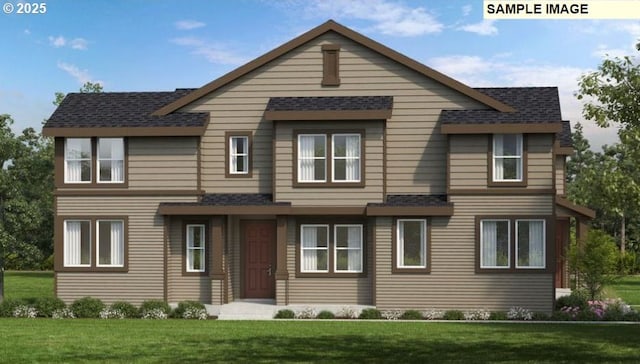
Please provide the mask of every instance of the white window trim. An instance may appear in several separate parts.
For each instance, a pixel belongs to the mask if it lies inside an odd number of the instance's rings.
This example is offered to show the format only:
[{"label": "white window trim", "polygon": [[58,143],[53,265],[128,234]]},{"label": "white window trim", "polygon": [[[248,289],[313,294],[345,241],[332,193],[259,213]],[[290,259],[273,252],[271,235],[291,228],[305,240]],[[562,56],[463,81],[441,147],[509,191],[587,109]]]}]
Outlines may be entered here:
[{"label": "white window trim", "polygon": [[[125,225],[124,220],[120,219],[97,219],[95,228],[96,230],[96,246],[95,259],[97,267],[110,267],[115,268],[120,267],[124,267],[124,255],[125,243],[124,239],[125,233],[124,228],[125,230]],[[123,258],[122,264],[100,264],[99,253],[100,255],[100,244],[99,223],[101,222],[120,222],[122,225],[122,237],[121,237],[123,244],[122,246]],[[111,244],[111,241],[108,242]]]},{"label": "white window trim", "polygon": [[[297,147],[297,160],[297,179],[298,183],[327,183],[327,134],[298,134]],[[314,153],[314,157],[310,158],[310,159],[317,160],[321,159],[324,160],[324,168],[325,172],[324,174],[325,178],[321,180],[301,180],[301,161],[302,159],[300,155],[301,148],[300,141],[302,136],[307,137],[322,137],[324,140],[324,157],[315,157],[315,150]],[[315,162],[314,167],[315,169]]]},{"label": "white window trim", "polygon": [[[65,138],[64,141],[64,182],[71,184],[88,184],[92,183],[92,167],[93,169],[92,162],[92,142],[91,138]],[[84,139],[89,140],[90,152],[90,158],[71,159],[67,159],[67,145],[69,139]],[[68,161],[86,161],[87,159],[89,162],[89,181],[74,181],[68,180]]]},{"label": "white window trim", "polygon": [[[480,222],[480,258],[479,256],[480,262],[480,268],[485,269],[511,269],[511,223],[509,219],[481,219]],[[507,228],[508,226],[507,235],[508,240],[507,245],[508,250],[507,253],[507,258],[508,264],[505,266],[493,266],[483,265],[483,253],[484,249],[483,232],[483,224],[485,221],[498,222],[507,222]]]},{"label": "white window trim", "polygon": [[[517,269],[546,269],[546,245],[547,241],[546,232],[546,221],[543,219],[515,219],[515,242],[516,260],[515,264]],[[542,234],[543,239],[542,248],[542,262],[543,262],[542,266],[520,266],[518,263],[518,259],[517,255],[519,242],[518,236],[518,222],[522,221],[530,222],[537,221],[541,221],[543,229]]]},{"label": "white window trim", "polygon": [[[124,138],[98,138],[97,142],[96,155],[95,157],[97,161],[97,169],[96,173],[97,183],[104,184],[123,184],[125,179],[125,174],[126,168]],[[123,150],[122,151],[123,159],[114,159],[100,158],[100,142],[104,139],[118,139],[122,140],[122,146]],[[101,161],[112,161],[110,162],[118,161],[122,161],[122,181],[105,180],[101,180],[100,176],[101,166]]]},{"label": "white window trim", "polygon": [[[332,157],[332,182],[339,183],[357,183],[361,181],[362,176],[361,153],[362,146],[361,142],[361,134],[357,133],[337,133],[332,135],[332,149],[331,153]],[[356,136],[358,139],[358,157],[335,157],[335,137],[341,137],[349,137]],[[358,175],[360,178],[352,180],[347,179],[343,180],[336,180],[335,176],[336,166],[335,160],[346,160],[358,160],[359,164],[359,171]]]},{"label": "white window trim", "polygon": [[[363,237],[363,224],[335,224],[334,227],[334,238],[333,243],[334,249],[334,273],[363,273],[363,244],[364,246]],[[360,234],[360,247],[358,248],[338,247],[337,242],[337,233],[338,227],[346,227],[348,228],[355,227],[359,228]],[[338,254],[338,250],[344,250],[348,252],[351,251],[356,250],[360,251],[360,265],[361,269],[357,270],[338,270],[337,266]]]},{"label": "white window trim", "polygon": [[[204,224],[187,224],[185,231],[186,236],[185,239],[186,242],[185,247],[185,255],[186,253],[185,262],[186,266],[184,271],[191,273],[202,273],[206,271],[206,256],[205,258],[206,250],[206,229]],[[202,247],[189,247],[189,230],[193,227],[198,227],[202,229]],[[189,253],[190,250],[202,250],[201,261],[202,259],[201,269],[192,269],[192,264]]]},{"label": "white window trim", "polygon": [[[91,267],[91,260],[92,254],[91,250],[92,246],[92,231],[91,220],[85,219],[70,219],[62,221],[64,225],[63,232],[63,267]],[[67,222],[89,222],[89,264],[67,264],[66,260],[67,238]]]},{"label": "white window trim", "polygon": [[[427,246],[427,230],[428,228],[426,219],[397,219],[396,224],[396,250],[397,268],[408,269],[423,269],[427,268],[428,257]],[[404,244],[404,238],[401,234],[400,224],[405,222],[421,222],[422,238],[422,250],[424,254],[424,260],[425,264],[421,265],[413,265],[407,266],[403,264],[403,255],[404,249],[402,248]]]},{"label": "white window trim", "polygon": [[[245,135],[246,136],[240,135],[236,136],[232,135],[233,136],[229,136],[229,173],[231,174],[244,175],[249,173],[249,160],[250,156],[249,145],[249,137]],[[245,143],[244,144],[246,148],[246,153],[238,153],[234,150],[233,145],[233,139],[244,139]],[[237,168],[237,162],[234,166],[233,160],[234,162],[234,157],[246,157],[246,161],[244,166],[246,170],[240,171]]]},{"label": "white window trim", "polygon": [[329,224],[301,224],[300,227],[300,273],[329,273],[329,262],[327,262],[327,270],[305,270],[303,262],[304,258],[304,250],[314,250],[316,251],[321,250],[325,250],[327,253],[327,259],[329,259],[329,251],[330,241],[327,241],[327,247],[317,247],[313,248],[309,247],[305,248],[303,239],[304,233],[304,228],[307,227],[325,228],[326,232],[327,240],[329,240]]},{"label": "white window trim", "polygon": [[[509,135],[507,134],[493,134],[493,143],[492,164],[493,169],[492,178],[493,182],[522,182],[524,177],[523,155],[524,143],[524,139],[522,134],[516,134],[519,139],[519,156],[514,156],[496,155],[496,145],[497,135]],[[512,179],[500,179],[496,178],[496,159],[515,159],[520,161],[519,165],[519,172],[520,178]]]}]

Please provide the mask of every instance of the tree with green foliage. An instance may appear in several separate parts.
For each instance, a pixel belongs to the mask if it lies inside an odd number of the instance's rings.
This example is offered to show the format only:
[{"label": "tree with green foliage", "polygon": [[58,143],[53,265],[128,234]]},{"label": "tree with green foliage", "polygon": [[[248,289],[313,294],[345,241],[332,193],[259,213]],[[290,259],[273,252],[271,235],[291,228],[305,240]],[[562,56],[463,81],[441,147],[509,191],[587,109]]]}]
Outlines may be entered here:
[{"label": "tree with green foliage", "polygon": [[574,273],[576,277],[576,289],[585,289],[592,300],[599,298],[605,285],[614,282],[619,256],[614,239],[604,231],[596,229],[591,229],[583,243],[578,244],[575,242],[571,244],[568,254],[569,270]]}]

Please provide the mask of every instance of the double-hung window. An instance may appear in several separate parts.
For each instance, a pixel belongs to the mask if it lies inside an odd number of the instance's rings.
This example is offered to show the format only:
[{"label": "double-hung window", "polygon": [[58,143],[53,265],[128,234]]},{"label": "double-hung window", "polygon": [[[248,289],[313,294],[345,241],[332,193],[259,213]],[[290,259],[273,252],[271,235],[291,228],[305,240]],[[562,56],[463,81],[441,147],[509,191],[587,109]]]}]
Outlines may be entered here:
[{"label": "double-hung window", "polygon": [[91,220],[64,220],[64,245],[63,250],[64,252],[63,263],[65,267],[91,267]]},{"label": "double-hung window", "polygon": [[332,178],[334,182],[360,182],[360,134],[334,134],[332,137],[332,166],[333,164]]},{"label": "double-hung window", "polygon": [[205,224],[186,224],[186,272],[206,272],[205,257]]},{"label": "double-hung window", "polygon": [[346,225],[336,224],[334,227],[334,268],[335,272],[353,272],[357,273],[362,272],[362,259],[363,225]]},{"label": "double-hung window", "polygon": [[493,137],[493,173],[492,180],[495,182],[523,182],[523,134],[495,134]]},{"label": "double-hung window", "polygon": [[329,247],[329,225],[313,225],[301,225],[300,233],[301,235],[301,272],[328,272],[329,265],[328,262],[329,257],[328,253]]},{"label": "double-hung window", "polygon": [[479,236],[479,269],[498,270],[510,271],[524,269],[546,269],[546,220],[542,218],[535,219],[513,219],[501,218],[479,218],[478,232]]},{"label": "double-hung window", "polygon": [[427,263],[427,224],[426,219],[398,219],[396,231],[397,234],[396,239],[397,248],[396,246],[396,265],[398,269],[424,269],[428,268]]},{"label": "double-hung window", "polygon": [[124,142],[122,138],[98,138],[98,154],[97,158],[99,178],[98,179],[98,183],[120,183],[124,182]]},{"label": "double-hung window", "polygon": [[325,134],[302,134],[298,136],[298,182],[326,182],[326,172],[327,164],[326,147],[327,139]]},{"label": "double-hung window", "polygon": [[65,156],[64,177],[65,183],[90,183],[92,179],[92,144],[90,138],[67,138],[65,141]]},{"label": "double-hung window", "polygon": [[97,260],[97,266],[102,267],[122,267],[124,264],[124,222],[121,220],[97,220],[97,251],[98,255]]},{"label": "double-hung window", "polygon": [[249,173],[249,136],[230,136],[228,144],[229,146],[229,173],[233,175],[245,175]]},{"label": "double-hung window", "polygon": [[480,268],[486,268],[505,269],[510,267],[510,220],[482,220],[480,223]]}]

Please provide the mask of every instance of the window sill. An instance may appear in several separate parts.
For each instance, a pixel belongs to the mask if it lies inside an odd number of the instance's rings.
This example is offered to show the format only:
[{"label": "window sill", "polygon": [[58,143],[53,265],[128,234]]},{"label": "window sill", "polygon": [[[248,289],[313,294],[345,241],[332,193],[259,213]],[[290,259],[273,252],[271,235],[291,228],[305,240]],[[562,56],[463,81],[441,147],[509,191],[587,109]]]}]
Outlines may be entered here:
[{"label": "window sill", "polygon": [[128,267],[63,267],[57,268],[55,270],[56,273],[128,273]]},{"label": "window sill", "polygon": [[491,187],[526,187],[527,185],[527,181],[488,181],[488,186]]},{"label": "window sill", "polygon": [[189,277],[189,276],[194,277],[204,277],[209,276],[209,273],[205,271],[203,272],[191,272],[183,271],[182,274],[182,276]]},{"label": "window sill", "polygon": [[338,273],[334,272],[328,273],[312,273],[296,272],[295,278],[332,278],[330,279],[337,278],[366,278],[367,276],[366,272],[355,273],[349,272],[351,273]]},{"label": "window sill", "polygon": [[431,273],[431,269],[430,267],[422,268],[415,268],[395,267],[396,266],[392,267],[392,274],[429,274]]},{"label": "window sill", "polygon": [[545,268],[503,268],[505,269],[497,268],[480,268],[476,267],[476,274],[538,274],[553,273],[551,269]]},{"label": "window sill", "polygon": [[364,188],[366,184],[362,181],[360,182],[293,182],[293,187],[296,188]]}]

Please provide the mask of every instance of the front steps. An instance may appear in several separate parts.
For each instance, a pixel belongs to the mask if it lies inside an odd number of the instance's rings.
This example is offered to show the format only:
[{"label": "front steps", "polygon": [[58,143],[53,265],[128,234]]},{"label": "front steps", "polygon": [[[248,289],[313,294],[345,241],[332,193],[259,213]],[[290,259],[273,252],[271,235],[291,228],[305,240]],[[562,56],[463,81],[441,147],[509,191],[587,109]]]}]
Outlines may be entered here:
[{"label": "front steps", "polygon": [[275,304],[275,300],[265,299],[248,299],[236,301],[220,306],[218,318],[220,320],[267,320],[272,319],[279,309],[284,308]]}]

